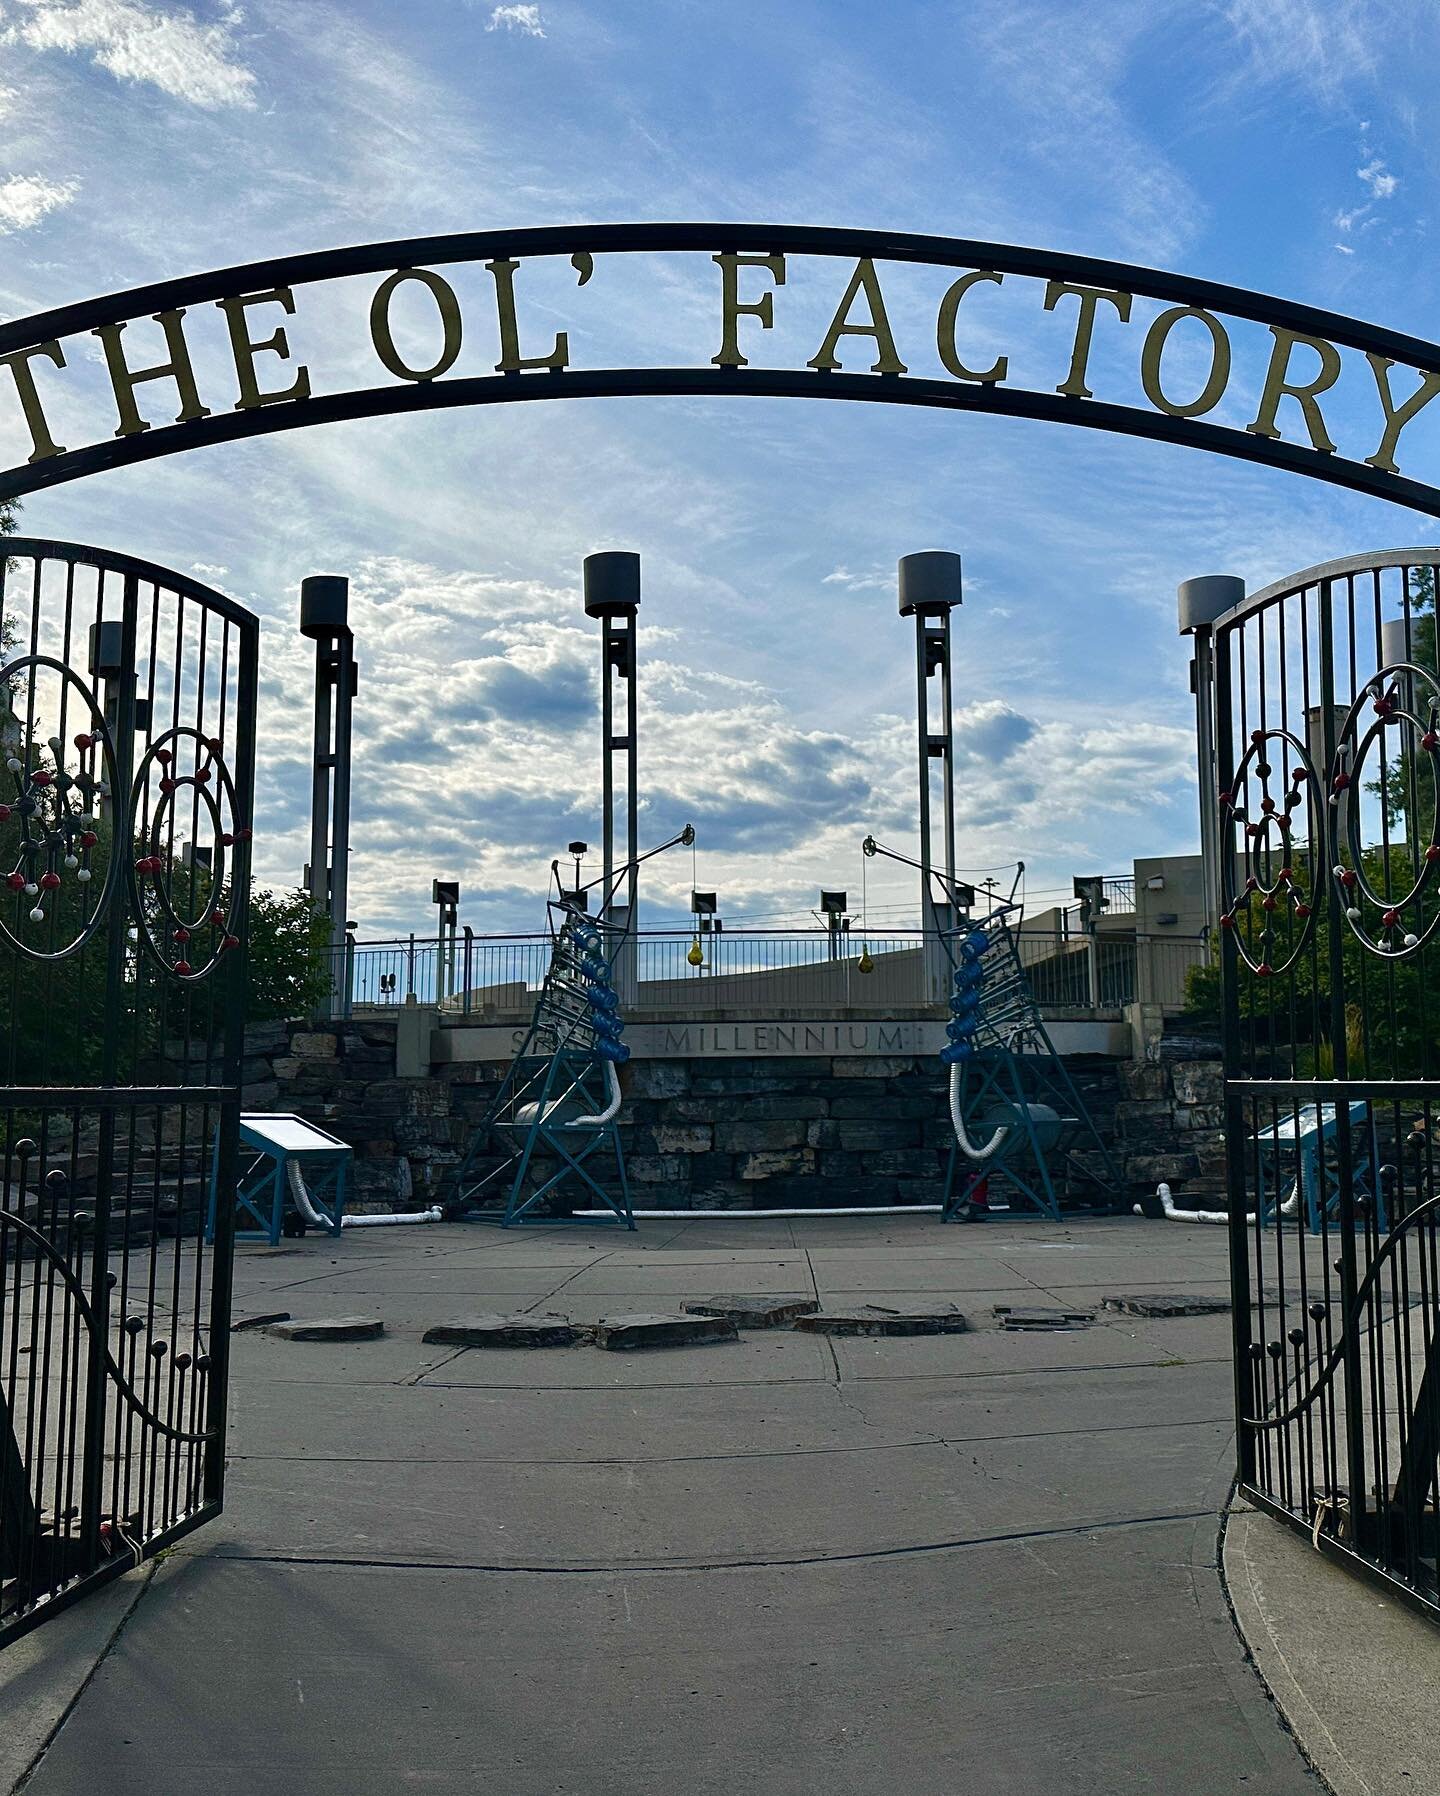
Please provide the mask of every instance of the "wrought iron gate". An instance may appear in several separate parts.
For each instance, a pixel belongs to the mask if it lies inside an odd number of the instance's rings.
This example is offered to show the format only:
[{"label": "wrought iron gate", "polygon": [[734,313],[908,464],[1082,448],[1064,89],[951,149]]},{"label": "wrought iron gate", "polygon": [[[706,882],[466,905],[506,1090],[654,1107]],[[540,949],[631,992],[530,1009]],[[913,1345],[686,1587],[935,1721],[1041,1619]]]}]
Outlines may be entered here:
[{"label": "wrought iron gate", "polygon": [[1240,1482],[1249,1499],[1303,1529],[1323,1551],[1355,1561],[1439,1616],[1437,1458],[1440,1448],[1440,984],[1440,686],[1435,601],[1440,549],[1411,549],[1331,563],[1249,597],[1213,623],[1215,773],[1207,771],[1202,687],[1202,779],[1217,778],[1220,975]]},{"label": "wrought iron gate", "polygon": [[258,626],[252,614],[192,580],[123,556],[62,543],[0,538],[0,1203],[0,1644],[219,1512],[223,1486],[232,1206],[220,1205],[218,1238],[207,1248],[203,1224],[212,1153],[221,1179],[233,1182],[243,1025]]}]

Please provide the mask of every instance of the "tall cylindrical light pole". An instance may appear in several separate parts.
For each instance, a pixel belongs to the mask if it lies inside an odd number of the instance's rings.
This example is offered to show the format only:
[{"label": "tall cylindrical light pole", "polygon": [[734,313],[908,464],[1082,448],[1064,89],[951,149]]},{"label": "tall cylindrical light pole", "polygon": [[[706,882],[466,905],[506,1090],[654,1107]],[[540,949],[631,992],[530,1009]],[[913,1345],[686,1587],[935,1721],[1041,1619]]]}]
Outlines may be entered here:
[{"label": "tall cylindrical light pole", "polygon": [[300,631],[316,643],[309,887],[313,912],[328,919],[331,985],[324,1013],[332,1019],[348,1014],[350,1001],[346,933],[353,713],[357,674],[348,615],[348,578],[319,574],[302,580],[300,598]]},{"label": "tall cylindrical light pole", "polygon": [[[925,956],[932,983],[944,981],[943,955],[938,952],[937,934],[957,922],[953,900],[956,884],[956,861],[951,614],[962,602],[961,556],[949,551],[932,550],[907,554],[898,563],[898,599],[900,615],[915,619],[919,817],[919,860],[921,868],[921,924],[932,945]],[[936,849],[935,807],[932,801],[932,762],[941,763],[941,811],[945,899],[937,904],[934,892]]]},{"label": "tall cylindrical light pole", "polygon": [[1178,589],[1178,631],[1193,638],[1192,684],[1195,696],[1201,865],[1207,926],[1212,938],[1218,927],[1220,904],[1220,862],[1219,781],[1216,760],[1213,623],[1245,598],[1245,582],[1237,576],[1215,575],[1193,578],[1181,583]]}]

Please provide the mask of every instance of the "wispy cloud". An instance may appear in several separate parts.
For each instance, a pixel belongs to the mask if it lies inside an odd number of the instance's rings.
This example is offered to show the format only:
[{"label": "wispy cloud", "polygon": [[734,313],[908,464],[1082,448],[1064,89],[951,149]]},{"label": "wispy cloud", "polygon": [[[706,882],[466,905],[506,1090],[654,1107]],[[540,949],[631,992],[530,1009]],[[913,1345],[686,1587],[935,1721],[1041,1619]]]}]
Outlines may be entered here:
[{"label": "wispy cloud", "polygon": [[848,592],[883,590],[893,587],[896,576],[892,573],[887,575],[883,570],[875,569],[865,573],[855,573],[842,566],[822,577],[821,585],[838,587]]},{"label": "wispy cloud", "polygon": [[1386,0],[1227,0],[1222,9],[1242,48],[1243,58],[1236,71],[1237,78],[1271,84],[1302,83],[1325,97],[1333,97],[1346,83],[1375,71],[1382,15],[1393,10]]},{"label": "wispy cloud", "polygon": [[229,9],[217,24],[201,23],[188,9],[168,9],[134,0],[17,0],[24,11],[0,38],[0,43],[23,44],[37,51],[91,52],[95,63],[119,79],[152,84],[171,96],[208,109],[254,105],[255,76],[236,58],[232,27],[240,15]]},{"label": "wispy cloud", "polygon": [[1387,171],[1384,161],[1379,158],[1373,158],[1368,164],[1356,170],[1357,178],[1367,185],[1375,199],[1380,200],[1387,199],[1393,196],[1399,185],[1398,177]]},{"label": "wispy cloud", "polygon": [[[1370,199],[1353,207],[1340,209],[1334,216],[1333,225],[1344,235],[1351,236],[1373,231],[1379,220],[1377,205],[1393,198],[1400,185],[1399,178],[1388,170],[1385,159],[1373,153],[1365,139],[1369,127],[1367,121],[1361,125],[1362,138],[1360,152],[1364,162],[1355,171],[1355,177],[1370,191]],[[1334,248],[1344,255],[1354,255],[1353,243],[1336,242]]]},{"label": "wispy cloud", "polygon": [[[1138,43],[1150,24],[1152,9],[1103,0],[1082,8],[1054,0],[978,0],[966,14],[966,43],[981,51],[996,91],[986,99],[996,116],[1010,115],[1022,128],[1004,142],[1011,162],[1034,161],[1045,175],[1035,205],[1046,206],[1081,173],[1111,241],[1123,247],[1145,245],[1146,259],[1171,257],[1186,244],[1203,222],[1205,207],[1158,140],[1146,133],[1123,96]],[[1036,56],[1034,45],[1065,40],[1063,57]]]},{"label": "wispy cloud", "polygon": [[493,8],[487,30],[492,31],[504,29],[543,39],[546,35],[538,3],[499,4]]},{"label": "wispy cloud", "polygon": [[69,204],[78,191],[78,183],[71,181],[54,181],[40,175],[13,176],[0,183],[0,233],[7,234],[32,227],[50,213]]}]

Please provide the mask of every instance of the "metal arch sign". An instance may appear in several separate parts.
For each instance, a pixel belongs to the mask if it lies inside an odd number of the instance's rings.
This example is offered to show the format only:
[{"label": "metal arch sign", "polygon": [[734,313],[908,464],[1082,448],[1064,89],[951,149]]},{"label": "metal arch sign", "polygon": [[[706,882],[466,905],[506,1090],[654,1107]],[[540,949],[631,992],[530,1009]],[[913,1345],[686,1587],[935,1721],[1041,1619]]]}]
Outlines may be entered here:
[{"label": "metal arch sign", "polygon": [[[559,227],[427,237],[295,255],[164,281],[0,324],[0,443],[14,444],[13,463],[0,469],[0,501],[165,454],[301,426],[434,408],[570,397],[723,394],[877,401],[1061,422],[1181,444],[1286,469],[1440,515],[1440,488],[1401,469],[1402,453],[1419,460],[1410,430],[1440,392],[1440,345],[1302,304],[1133,265],[970,240],[815,227],[658,222]],[[714,303],[707,361],[683,366],[582,367],[571,353],[571,338],[602,322],[609,258],[679,255],[702,263]],[[1007,277],[1036,284],[1034,318],[1053,334],[1053,386],[1013,385],[1008,353],[974,352]],[[802,366],[764,366],[764,354],[803,259],[826,259],[828,325]],[[899,264],[939,271],[945,283],[917,343],[909,319],[893,326],[884,287]],[[463,264],[484,266],[486,327],[501,352],[491,370],[467,373],[462,357],[473,315],[457,289]],[[531,298],[542,258],[568,258],[571,310],[559,320]],[[363,282],[363,322],[337,347],[324,283]],[[321,365],[327,357],[384,379],[331,391]],[[1247,396],[1245,424],[1209,421],[1228,395]],[[1097,396],[1093,384],[1134,385],[1143,404]],[[415,350],[417,305],[428,347]],[[1342,455],[1330,428],[1356,441]],[[939,372],[911,372],[918,353]]]}]

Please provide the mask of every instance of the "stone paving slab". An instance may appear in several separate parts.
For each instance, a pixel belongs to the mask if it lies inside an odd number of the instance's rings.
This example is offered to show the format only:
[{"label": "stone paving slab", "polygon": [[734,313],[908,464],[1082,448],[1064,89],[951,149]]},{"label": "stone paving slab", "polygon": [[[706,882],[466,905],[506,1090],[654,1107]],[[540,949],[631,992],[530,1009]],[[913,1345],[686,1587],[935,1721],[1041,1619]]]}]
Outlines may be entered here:
[{"label": "stone paving slab", "polygon": [[[1032,1254],[1006,1257],[1000,1261],[1011,1272],[1044,1289],[1077,1291],[1083,1289],[1121,1290],[1137,1282],[1137,1272],[1146,1262],[1132,1257],[1123,1258],[1114,1254],[1054,1258]],[[1170,1270],[1165,1284],[1177,1287],[1199,1285],[1211,1288],[1228,1285],[1228,1274],[1222,1261]]]},{"label": "stone paving slab", "polygon": [[617,1248],[607,1256],[607,1262],[624,1266],[651,1264],[661,1259],[666,1266],[700,1266],[722,1264],[740,1265],[749,1264],[773,1266],[786,1264],[798,1266],[808,1263],[808,1255],[803,1244],[781,1249],[745,1247],[709,1248],[695,1245],[662,1250],[642,1238],[637,1245]]},{"label": "stone paving slab", "polygon": [[906,1550],[935,1541],[1008,1531],[992,1499],[983,1511],[956,1487],[953,1450],[929,1443],[879,1452],[858,1448],[817,1455],[643,1463],[356,1465],[344,1462],[248,1462],[219,1519],[194,1539],[193,1552],[211,1556],[531,1567],[548,1569],[746,1563],[833,1553]]},{"label": "stone paving slab", "polygon": [[739,1338],[735,1320],[723,1316],[680,1313],[612,1313],[601,1318],[594,1329],[594,1345],[607,1352],[646,1351],[732,1342]]},{"label": "stone paving slab", "polygon": [[911,1337],[965,1333],[968,1328],[966,1317],[955,1304],[933,1300],[913,1300],[906,1304],[865,1303],[845,1305],[829,1301],[824,1308],[798,1317],[794,1327],[799,1331],[837,1337]]},{"label": "stone paving slab", "polygon": [[1232,1305],[1228,1293],[1191,1291],[1106,1294],[1101,1301],[1103,1309],[1127,1315],[1168,1320],[1230,1312]]},{"label": "stone paving slab", "polygon": [[1089,1326],[1095,1319],[1094,1310],[1057,1308],[1032,1305],[1003,1303],[993,1306],[993,1314],[1001,1326],[1007,1330],[1052,1329],[1066,1329]]},{"label": "stone paving slab", "polygon": [[334,1345],[379,1339],[384,1333],[384,1319],[372,1316],[349,1315],[302,1318],[273,1322],[266,1325],[264,1332],[273,1338],[290,1342]]},{"label": "stone paving slab", "polygon": [[[1169,1284],[1169,1292],[1176,1297],[1191,1297],[1199,1304],[1213,1303],[1218,1298],[1223,1299],[1228,1309],[1230,1286],[1228,1276],[1221,1278],[1211,1278],[1190,1280],[1176,1279]],[[1056,1281],[1045,1288],[1055,1294],[1068,1296],[1093,1306],[1103,1304],[1106,1298],[1121,1289],[1118,1281],[1069,1283]]]},{"label": "stone paving slab", "polygon": [[860,1302],[901,1310],[920,1305],[952,1304],[966,1314],[971,1329],[995,1326],[993,1308],[998,1303],[1035,1303],[1045,1295],[1033,1287],[1013,1284],[967,1288],[954,1284],[923,1292],[913,1288],[872,1286],[861,1291],[837,1292],[820,1287],[822,1307],[838,1309],[853,1307]]},{"label": "stone paving slab", "polygon": [[769,1328],[790,1326],[798,1317],[815,1312],[820,1307],[816,1298],[792,1294],[781,1295],[755,1294],[685,1301],[681,1307],[689,1314],[728,1317],[739,1328]]},{"label": "stone paving slab", "polygon": [[485,1315],[434,1325],[423,1334],[424,1343],[483,1349],[526,1349],[571,1347],[583,1334],[564,1316],[537,1313],[529,1315]]},{"label": "stone paving slab", "polygon": [[[421,1338],[429,1328],[467,1314],[515,1314],[541,1310],[569,1312],[569,1291],[550,1285],[528,1292],[491,1291],[477,1283],[470,1288],[444,1292],[350,1293],[337,1294],[303,1288],[289,1292],[286,1306],[295,1320],[336,1315],[338,1300],[350,1301],[383,1319],[388,1336]],[[611,1310],[627,1306],[612,1298],[603,1301]]]},{"label": "stone paving slab", "polygon": [[[1314,1796],[1315,1784],[1270,1714],[1215,1597],[1199,1603],[1193,1562],[1213,1545],[1213,1525],[1171,1524],[908,1558],[710,1573],[533,1578],[172,1559],[38,1772],[26,1796],[95,1796],[95,1766],[106,1765],[105,1796],[167,1796],[183,1787],[223,1796],[367,1796],[417,1786],[449,1796],[503,1788],[507,1795],[724,1796],[743,1786],[775,1796],[895,1795],[1193,1796],[1235,1790],[1255,1796]],[[174,1780],[178,1741],[188,1752],[183,1785]]]}]

